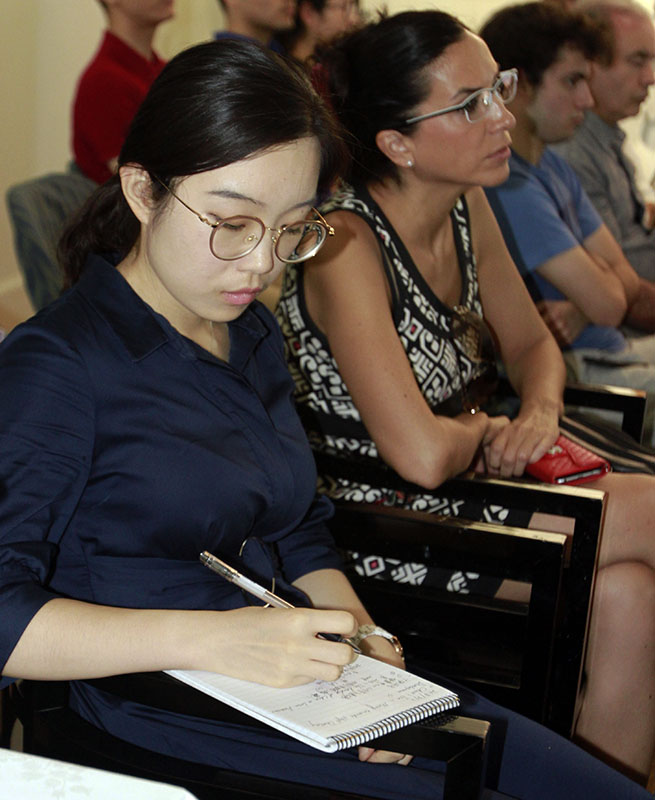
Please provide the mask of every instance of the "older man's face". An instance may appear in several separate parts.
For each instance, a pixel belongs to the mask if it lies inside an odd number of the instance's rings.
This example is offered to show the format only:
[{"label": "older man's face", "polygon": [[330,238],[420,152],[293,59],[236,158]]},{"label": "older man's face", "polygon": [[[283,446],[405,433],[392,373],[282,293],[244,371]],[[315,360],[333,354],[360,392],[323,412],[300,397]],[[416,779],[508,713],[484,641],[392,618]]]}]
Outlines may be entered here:
[{"label": "older man's face", "polygon": [[626,13],[616,13],[613,18],[613,25],[615,42],[613,63],[607,67],[594,63],[590,84],[596,106],[594,110],[608,123],[613,124],[623,119],[637,114],[641,104],[647,96],[649,87],[655,82],[653,68],[655,57],[655,28],[650,20],[644,16]]}]

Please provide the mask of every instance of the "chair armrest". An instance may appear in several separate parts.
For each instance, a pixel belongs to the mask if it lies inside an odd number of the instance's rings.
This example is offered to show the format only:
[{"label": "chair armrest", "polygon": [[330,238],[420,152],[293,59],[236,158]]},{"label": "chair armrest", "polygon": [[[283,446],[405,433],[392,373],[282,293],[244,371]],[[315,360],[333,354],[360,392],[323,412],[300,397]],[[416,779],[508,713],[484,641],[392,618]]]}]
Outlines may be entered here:
[{"label": "chair armrest", "polygon": [[506,526],[494,523],[474,522],[423,512],[371,504],[348,502],[335,502],[335,516],[330,521],[330,527],[337,544],[341,549],[373,553],[446,568],[461,568],[464,562],[469,570],[484,572],[491,570],[497,577],[533,582],[544,578],[550,586],[559,581],[567,538],[565,534]]},{"label": "chair armrest", "polygon": [[565,387],[564,398],[565,405],[602,410],[609,410],[621,413],[621,430],[632,437],[638,443],[642,443],[647,399],[647,393],[641,390],[605,385],[590,385],[570,384]]},{"label": "chair armrest", "polygon": [[[621,413],[621,430],[632,437],[638,443],[642,443],[647,397],[645,391],[610,385],[567,383],[564,389],[564,394],[563,398],[565,406],[573,406],[585,409],[607,410]],[[508,379],[503,377],[499,379],[497,394],[501,396],[517,397]]]},{"label": "chair armrest", "polygon": [[[456,498],[472,498],[481,503],[499,504],[531,512],[540,512],[573,518],[587,526],[599,529],[604,511],[604,493],[598,490],[580,486],[561,486],[536,482],[530,479],[505,479],[482,476],[472,473],[466,473],[442,483],[438,489],[439,493]],[[405,480],[390,468],[367,460],[335,456],[316,451],[314,455],[319,473],[347,479],[373,486],[396,490],[410,495],[430,492],[423,487]]]}]

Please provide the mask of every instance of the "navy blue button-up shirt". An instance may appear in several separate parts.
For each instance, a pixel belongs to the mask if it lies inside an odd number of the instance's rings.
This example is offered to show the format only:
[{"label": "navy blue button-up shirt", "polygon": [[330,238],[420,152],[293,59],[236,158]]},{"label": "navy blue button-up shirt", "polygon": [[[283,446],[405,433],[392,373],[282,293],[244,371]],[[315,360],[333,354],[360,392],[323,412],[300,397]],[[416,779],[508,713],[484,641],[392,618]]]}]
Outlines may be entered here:
[{"label": "navy blue button-up shirt", "polygon": [[139,298],[107,259],[93,257],[78,284],[65,296],[14,331],[0,347],[0,665],[4,664],[32,616],[53,596],[65,596],[122,607],[228,609],[245,604],[240,592],[201,565],[197,557],[204,548],[237,565],[242,540],[254,536],[270,544],[286,583],[316,569],[341,566],[324,521],[332,513],[328,500],[315,498],[315,471],[312,456],[292,402],[293,386],[284,361],[281,336],[273,316],[257,303],[230,325],[230,363],[221,362],[178,333]]}]

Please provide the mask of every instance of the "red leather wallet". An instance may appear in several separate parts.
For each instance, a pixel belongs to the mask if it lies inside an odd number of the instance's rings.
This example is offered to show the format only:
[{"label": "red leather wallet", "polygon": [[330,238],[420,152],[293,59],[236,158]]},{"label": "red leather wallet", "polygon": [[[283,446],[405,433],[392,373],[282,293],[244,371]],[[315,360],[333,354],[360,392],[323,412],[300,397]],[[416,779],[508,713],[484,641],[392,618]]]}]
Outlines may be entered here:
[{"label": "red leather wallet", "polygon": [[566,437],[560,435],[553,446],[537,461],[526,466],[525,472],[545,482],[556,484],[577,484],[592,480],[610,471],[611,467],[610,463],[606,460]]}]

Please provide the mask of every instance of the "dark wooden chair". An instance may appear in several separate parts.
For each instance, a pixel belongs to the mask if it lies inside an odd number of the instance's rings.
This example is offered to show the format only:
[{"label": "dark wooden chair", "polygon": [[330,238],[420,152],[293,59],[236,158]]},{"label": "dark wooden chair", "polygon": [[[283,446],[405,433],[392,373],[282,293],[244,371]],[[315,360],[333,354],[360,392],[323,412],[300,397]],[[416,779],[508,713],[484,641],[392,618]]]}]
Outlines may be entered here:
[{"label": "dark wooden chair", "polygon": [[0,690],[0,747],[6,748],[10,747],[12,727],[15,720],[15,715],[11,707],[7,696],[7,692]]},{"label": "dark wooden chair", "polygon": [[[387,582],[351,573],[351,581],[376,620],[402,638],[411,661],[466,684],[497,701],[532,718],[569,737],[572,732],[583,674],[589,616],[605,503],[604,493],[589,488],[551,486],[522,479],[512,481],[468,475],[446,481],[438,490],[446,496],[573,518],[573,533],[568,543],[553,534],[439,518],[431,514],[387,508],[371,504],[337,503],[331,530],[342,549],[451,569],[462,569],[531,585],[529,601],[517,602]],[[643,430],[646,398],[643,392],[614,387],[572,385],[565,389],[565,405],[616,412],[621,429],[640,443]],[[426,491],[402,479],[392,470],[317,453],[318,471],[412,494]],[[509,398],[511,386],[501,382],[501,394]]]},{"label": "dark wooden chair", "polygon": [[[25,752],[183,786],[201,800],[242,800],[248,798],[279,800],[301,797],[305,800],[367,800],[366,796],[217,768],[161,755],[121,740],[88,723],[67,706],[68,683],[64,682],[41,682],[23,681],[9,687],[11,702],[23,725]],[[443,761],[446,766],[444,800],[474,800],[479,797],[483,773],[484,751],[491,727],[486,721],[452,715],[435,718],[382,737],[375,742],[381,746]],[[96,687],[120,697],[151,706],[219,721],[259,727],[266,725],[161,673],[144,673],[91,681]]]},{"label": "dark wooden chair", "polygon": [[529,584],[529,599],[524,602],[447,591],[350,574],[351,582],[376,621],[401,637],[410,662],[466,684],[485,695],[568,736],[572,730],[585,655],[590,606],[605,499],[603,492],[577,487],[540,487],[508,481],[457,479],[446,489],[495,499],[576,518],[573,536],[485,523],[474,523],[440,518],[432,514],[358,503],[337,503],[331,529],[342,550],[351,550],[449,569],[462,569]]}]

